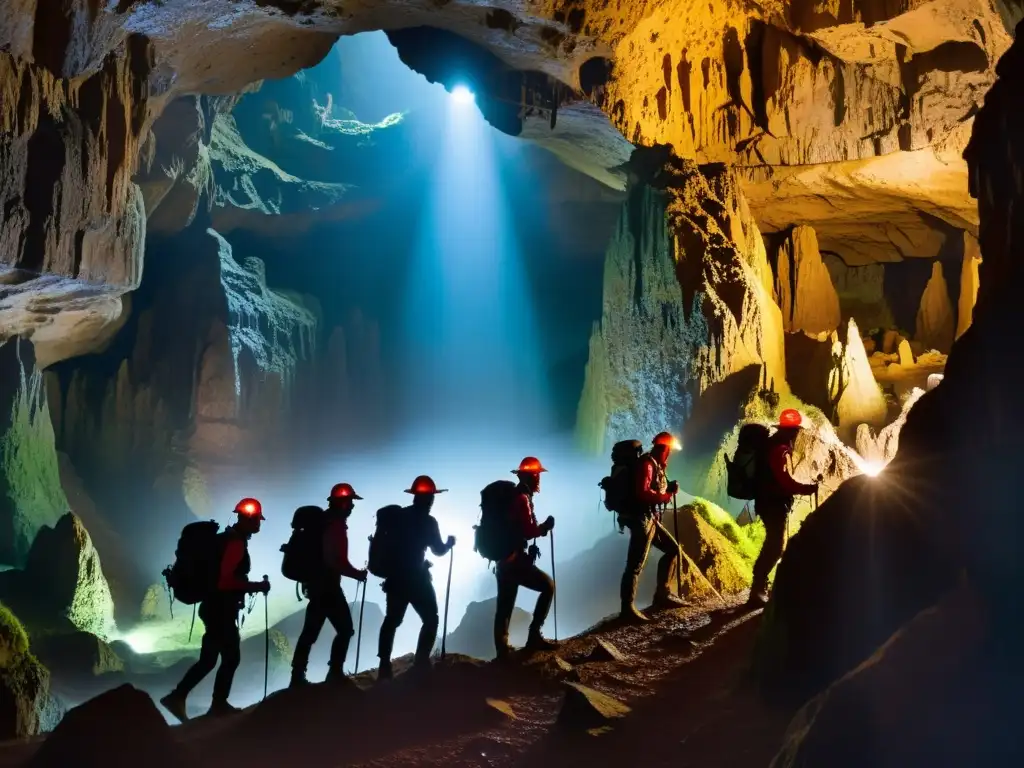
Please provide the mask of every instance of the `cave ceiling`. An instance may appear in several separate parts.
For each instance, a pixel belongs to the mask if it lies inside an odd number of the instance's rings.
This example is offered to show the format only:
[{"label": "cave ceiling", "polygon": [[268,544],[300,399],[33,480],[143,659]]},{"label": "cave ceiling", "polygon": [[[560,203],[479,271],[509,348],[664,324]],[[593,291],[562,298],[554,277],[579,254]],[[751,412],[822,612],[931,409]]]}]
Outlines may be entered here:
[{"label": "cave ceiling", "polygon": [[[715,0],[492,0],[121,0],[117,2],[17,0],[0,17],[0,190],[5,216],[0,228],[5,283],[18,286],[0,304],[8,334],[40,332],[66,295],[80,314],[94,298],[100,322],[84,323],[80,350],[101,342],[118,298],[138,284],[146,228],[143,219],[170,187],[146,175],[145,161],[175,143],[193,152],[199,130],[210,134],[217,117],[180,109],[181,98],[226,99],[266,78],[284,78],[323,60],[340,35],[385,29],[407,65],[449,87],[468,78],[490,123],[548,148],[570,166],[617,190],[625,186],[624,164],[633,145],[671,144],[683,158],[734,164],[759,225],[767,233],[806,223],[816,228],[822,248],[853,264],[933,257],[962,229],[977,233],[977,213],[967,193],[967,166],[959,155],[1022,6],[1014,0],[915,0],[738,3]],[[206,177],[194,177],[152,225],[169,229],[192,214]],[[297,186],[298,192],[323,196],[325,206],[349,215],[342,188]],[[39,283],[42,308],[33,309],[32,284]],[[182,134],[161,136],[159,120],[166,127],[181,126]]]}]

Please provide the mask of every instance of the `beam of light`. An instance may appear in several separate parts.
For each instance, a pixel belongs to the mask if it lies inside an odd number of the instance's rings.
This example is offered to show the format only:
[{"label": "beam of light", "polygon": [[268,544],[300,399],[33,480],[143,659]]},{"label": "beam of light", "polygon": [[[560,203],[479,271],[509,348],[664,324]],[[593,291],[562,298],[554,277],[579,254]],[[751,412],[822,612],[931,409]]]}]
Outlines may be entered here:
[{"label": "beam of light", "polygon": [[466,85],[458,85],[451,91],[451,97],[454,103],[461,105],[467,105],[475,103],[475,95]]}]

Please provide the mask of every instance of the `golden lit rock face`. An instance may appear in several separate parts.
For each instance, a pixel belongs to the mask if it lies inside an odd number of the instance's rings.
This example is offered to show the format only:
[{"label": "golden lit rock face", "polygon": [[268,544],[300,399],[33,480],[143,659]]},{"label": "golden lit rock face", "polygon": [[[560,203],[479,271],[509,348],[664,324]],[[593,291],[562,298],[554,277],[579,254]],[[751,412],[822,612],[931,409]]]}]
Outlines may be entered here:
[{"label": "golden lit rock face", "polygon": [[886,401],[876,381],[866,354],[860,333],[855,322],[850,319],[844,342],[835,337],[833,344],[833,368],[829,378],[830,397],[835,412],[833,420],[838,423],[840,437],[850,444],[854,442],[853,438],[858,425],[865,424],[880,427],[885,424],[887,415]]},{"label": "golden lit rock face", "polygon": [[926,349],[933,349],[943,353],[948,353],[953,341],[955,326],[952,304],[949,297],[948,287],[943,273],[942,264],[937,261],[932,264],[932,273],[921,299],[920,307],[917,315],[916,338]]},{"label": "golden lit rock face", "polygon": [[833,285],[829,271],[822,260],[814,230],[806,226],[798,226],[793,229],[779,247],[776,260],[775,296],[782,312],[784,328],[787,333],[803,332],[813,336],[830,333],[838,328],[841,320],[839,298]]},{"label": "golden lit rock face", "polygon": [[979,287],[979,266],[982,260],[980,248],[977,239],[965,232],[964,237],[964,252],[962,265],[959,300],[958,305],[956,338],[959,339],[967,330],[971,324]]}]

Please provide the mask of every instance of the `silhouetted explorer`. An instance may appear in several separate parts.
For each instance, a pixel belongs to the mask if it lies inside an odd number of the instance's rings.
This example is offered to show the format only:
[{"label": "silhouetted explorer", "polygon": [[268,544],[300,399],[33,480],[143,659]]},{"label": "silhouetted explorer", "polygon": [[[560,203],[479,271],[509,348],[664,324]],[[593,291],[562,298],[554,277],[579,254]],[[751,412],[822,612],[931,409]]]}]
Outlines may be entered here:
[{"label": "silhouetted explorer", "polygon": [[380,633],[378,651],[380,662],[378,679],[389,679],[392,675],[391,657],[396,633],[410,604],[423,622],[415,653],[415,669],[421,672],[430,668],[430,657],[437,635],[439,620],[437,600],[425,555],[428,548],[438,557],[447,554],[456,543],[453,536],[442,542],[437,521],[430,514],[436,495],[447,490],[438,488],[429,476],[419,476],[405,492],[414,496],[412,505],[405,508],[396,506],[386,507],[378,511],[376,531],[370,542],[369,571],[385,579],[383,587],[386,597],[386,612]]},{"label": "silhouetted explorer", "polygon": [[539,593],[529,630],[526,648],[530,650],[550,650],[558,647],[557,643],[545,639],[541,633],[554,597],[555,585],[552,579],[535,564],[540,550],[534,545],[528,546],[527,541],[548,535],[553,529],[556,520],[551,516],[539,525],[535,515],[533,497],[540,492],[540,474],[547,471],[536,457],[525,457],[513,472],[519,480],[504,511],[507,519],[509,541],[505,548],[510,554],[497,560],[495,570],[497,582],[497,601],[494,628],[494,639],[497,658],[507,658],[511,650],[509,643],[509,627],[519,587],[524,587]]},{"label": "silhouetted explorer", "polygon": [[296,644],[292,664],[291,687],[301,686],[307,682],[306,673],[310,652],[327,620],[337,632],[332,644],[326,682],[335,682],[345,680],[343,667],[354,630],[350,609],[341,586],[341,577],[347,577],[361,582],[367,579],[367,571],[355,568],[349,561],[348,550],[347,520],[353,511],[355,500],[362,499],[348,483],[340,483],[333,486],[328,499],[328,508],[325,512],[317,507],[303,507],[296,511],[291,539],[285,547],[284,575],[299,582],[309,600],[302,630]]},{"label": "silhouetted explorer", "polygon": [[765,539],[753,569],[753,578],[749,601],[753,605],[765,605],[768,599],[767,590],[769,573],[782,556],[785,540],[787,520],[796,495],[808,495],[817,492],[818,484],[805,484],[794,479],[790,474],[788,467],[794,442],[801,429],[802,417],[794,408],[782,411],[777,431],[768,439],[765,449],[766,468],[761,472],[755,498],[755,513],[763,519],[766,531]]},{"label": "silhouetted explorer", "polygon": [[[238,516],[235,524],[218,533],[216,523],[200,523],[187,526],[186,531],[194,525],[212,526],[213,536],[198,544],[195,561],[188,568],[198,573],[209,573],[212,583],[207,586],[197,611],[204,625],[200,657],[174,689],[160,700],[162,705],[181,722],[187,721],[186,704],[187,695],[216,667],[218,658],[222,661],[215,677],[210,715],[230,714],[239,711],[228,702],[233,679],[240,660],[240,640],[238,616],[248,594],[270,592],[269,580],[258,582],[248,580],[251,567],[247,544],[252,535],[259,532],[264,517],[259,500],[247,498],[240,500],[233,511]],[[189,557],[186,536],[184,531],[173,570],[179,570]]]},{"label": "silhouetted explorer", "polygon": [[635,608],[634,603],[639,579],[652,546],[663,552],[658,564],[657,585],[652,604],[652,608],[670,608],[685,605],[685,600],[672,594],[671,585],[676,579],[676,570],[679,566],[679,545],[662,523],[662,506],[670,502],[678,491],[678,485],[675,481],[667,482],[666,473],[670,452],[678,443],[671,434],[663,432],[656,436],[650,452],[640,457],[636,465],[633,497],[625,512],[619,515],[620,523],[629,529],[630,537],[626,563],[620,588],[621,616],[626,621],[646,622],[649,618]]}]

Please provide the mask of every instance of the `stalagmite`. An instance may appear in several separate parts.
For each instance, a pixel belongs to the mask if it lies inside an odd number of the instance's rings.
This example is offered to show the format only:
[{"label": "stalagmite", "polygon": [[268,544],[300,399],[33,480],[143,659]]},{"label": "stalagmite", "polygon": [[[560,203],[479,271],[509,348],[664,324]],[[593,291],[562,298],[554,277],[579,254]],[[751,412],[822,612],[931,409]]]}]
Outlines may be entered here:
[{"label": "stalagmite", "polygon": [[849,320],[845,344],[837,339],[833,345],[833,357],[834,365],[829,382],[830,397],[834,411],[832,421],[838,421],[840,436],[851,442],[857,426],[866,423],[876,427],[884,424],[887,414],[887,404],[872,372],[856,322]]},{"label": "stalagmite", "polygon": [[807,226],[797,226],[790,233],[778,250],[775,290],[778,303],[782,311],[785,331],[790,333],[803,332],[813,336],[830,333],[839,327],[841,320],[839,300],[828,269],[822,259],[814,229]]},{"label": "stalagmite", "polygon": [[916,322],[916,340],[922,343],[925,349],[934,349],[943,353],[948,353],[954,337],[954,323],[953,310],[943,272],[942,265],[938,260],[932,264],[932,273],[922,296]]},{"label": "stalagmite", "polygon": [[982,260],[982,256],[978,242],[970,233],[964,231],[964,249],[957,317],[957,328],[955,336],[958,340],[971,325],[973,318],[973,312],[979,287],[979,266]]}]

